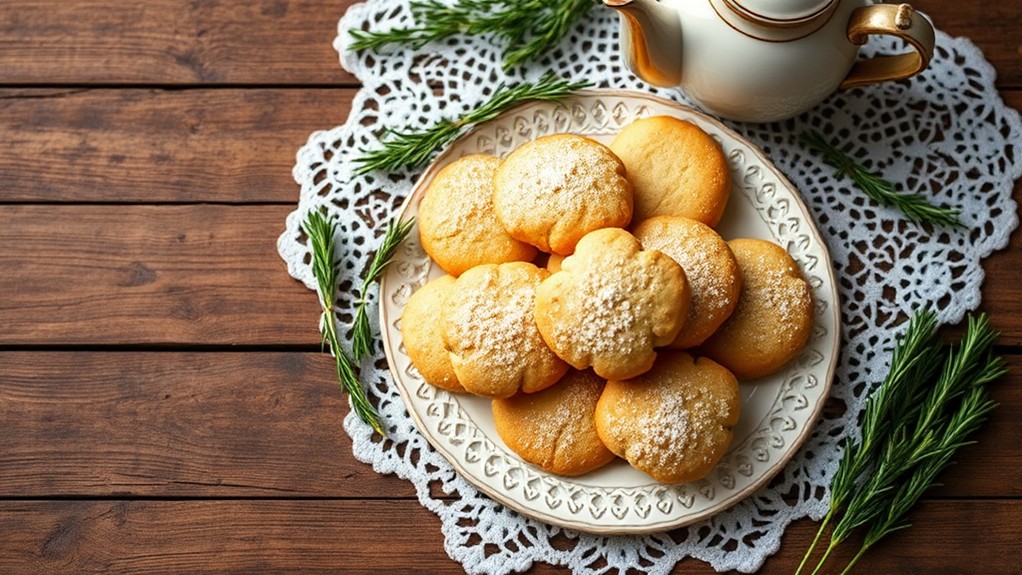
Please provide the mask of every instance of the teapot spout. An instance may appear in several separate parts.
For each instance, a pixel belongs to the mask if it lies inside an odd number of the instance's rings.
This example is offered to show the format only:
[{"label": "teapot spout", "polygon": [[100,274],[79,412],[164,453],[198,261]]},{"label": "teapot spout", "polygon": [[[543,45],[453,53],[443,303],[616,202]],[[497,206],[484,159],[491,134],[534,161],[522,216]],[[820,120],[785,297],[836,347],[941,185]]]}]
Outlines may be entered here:
[{"label": "teapot spout", "polygon": [[619,12],[621,19],[621,49],[629,68],[638,76],[650,84],[663,87],[677,87],[682,81],[682,33],[680,16],[671,8],[656,0],[602,0],[605,5]]}]

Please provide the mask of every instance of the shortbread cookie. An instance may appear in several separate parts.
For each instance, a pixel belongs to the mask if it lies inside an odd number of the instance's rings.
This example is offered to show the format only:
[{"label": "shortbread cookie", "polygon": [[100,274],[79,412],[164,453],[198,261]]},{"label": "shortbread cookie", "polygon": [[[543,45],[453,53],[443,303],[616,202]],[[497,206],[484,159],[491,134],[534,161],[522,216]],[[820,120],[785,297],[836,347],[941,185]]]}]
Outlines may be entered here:
[{"label": "shortbread cookie", "polygon": [[535,248],[508,235],[493,213],[493,178],[500,161],[492,156],[478,154],[463,157],[444,167],[434,178],[419,205],[418,219],[420,240],[425,251],[447,273],[457,276],[470,268],[481,264],[531,260],[536,254]]},{"label": "shortbread cookie", "polygon": [[514,262],[501,264],[487,264],[470,269],[459,277],[445,302],[443,313],[443,338],[459,382],[468,391],[474,394],[497,398],[510,397],[520,390],[528,393],[538,391],[556,383],[567,372],[568,366],[549,349],[538,332],[534,317],[536,288],[550,273],[530,263]]},{"label": "shortbread cookie", "polygon": [[733,314],[702,347],[703,352],[728,368],[742,379],[753,379],[776,371],[801,352],[810,337],[813,321],[813,306],[810,286],[801,275],[794,261],[782,247],[771,242],[757,239],[736,239],[729,242],[738,264],[743,281],[739,302]]},{"label": "shortbread cookie", "polygon": [[547,278],[538,289],[536,303],[536,321],[544,340],[562,358],[577,369],[592,367],[597,374],[608,379],[625,379],[639,375],[651,367],[656,356],[653,347],[667,345],[676,337],[686,318],[690,295],[684,272],[672,259],[656,250],[641,250],[641,245],[630,233],[618,228],[606,228],[589,233],[579,242],[575,254],[562,262],[561,271]]},{"label": "shortbread cookie", "polygon": [[432,280],[414,292],[407,302],[402,312],[401,323],[402,340],[409,357],[425,381],[437,387],[450,391],[461,392],[465,391],[458,381],[443,341],[441,325],[442,309],[447,296],[453,288],[456,279],[451,276],[445,275]]},{"label": "shortbread cookie", "polygon": [[625,227],[632,219],[632,188],[625,176],[625,166],[606,146],[584,137],[567,133],[543,137],[522,145],[505,158],[497,170],[494,180],[494,206],[497,218],[512,237],[535,246],[544,251],[569,256],[579,239],[590,231],[607,227]]},{"label": "shortbread cookie", "polygon": [[670,346],[681,349],[697,346],[710,337],[731,314],[737,305],[741,286],[741,278],[735,258],[727,244],[712,228],[698,221],[678,216],[658,216],[642,222],[632,230],[645,249],[656,249],[667,255],[682,266],[691,289],[691,301],[685,326]]},{"label": "shortbread cookie", "polygon": [[668,116],[656,116],[635,121],[621,130],[609,146],[623,162],[634,191],[634,221],[641,221],[657,215],[679,215],[694,219],[713,227],[718,223],[725,209],[731,189],[731,177],[725,156],[720,146],[710,135],[691,123]]},{"label": "shortbread cookie", "polygon": [[725,368],[707,358],[694,359],[687,352],[662,352],[652,370],[633,380],[608,382],[596,407],[596,426],[600,438],[611,451],[625,459],[634,467],[665,483],[681,483],[694,481],[706,476],[726,452],[732,439],[732,430],[738,421],[740,409],[739,387],[735,376]]},{"label": "shortbread cookie", "polygon": [[562,262],[566,257],[556,254],[550,254],[547,261],[546,268],[550,273],[555,273],[560,271]]},{"label": "shortbread cookie", "polygon": [[534,394],[518,394],[510,398],[493,400],[492,405],[495,426],[500,436],[508,447],[526,461],[552,473],[568,476],[579,475],[601,467],[614,459],[614,454],[605,447],[597,435],[594,416],[597,403],[606,382],[590,371],[576,371],[567,375],[554,386]]}]

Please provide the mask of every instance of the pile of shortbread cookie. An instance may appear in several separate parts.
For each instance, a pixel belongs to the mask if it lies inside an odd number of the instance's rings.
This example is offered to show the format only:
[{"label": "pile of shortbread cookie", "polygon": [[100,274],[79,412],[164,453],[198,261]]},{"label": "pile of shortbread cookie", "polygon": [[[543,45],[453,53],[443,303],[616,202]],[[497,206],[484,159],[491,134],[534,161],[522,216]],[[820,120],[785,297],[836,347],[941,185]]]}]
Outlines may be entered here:
[{"label": "pile of shortbread cookie", "polygon": [[610,146],[571,133],[545,136],[520,146],[502,161],[487,155],[464,156],[439,171],[419,204],[419,237],[426,252],[448,275],[434,279],[411,295],[400,320],[404,346],[424,380],[442,389],[491,397],[496,428],[506,445],[525,460],[551,473],[576,476],[603,466],[618,456],[662,483],[692,482],[706,475],[726,452],[740,412],[739,381],[762,377],[781,368],[801,351],[809,338],[813,317],[811,290],[785,249],[760,239],[722,239],[714,229],[725,211],[733,181],[720,145],[696,125],[671,117],[661,116],[637,120],[619,132]]}]

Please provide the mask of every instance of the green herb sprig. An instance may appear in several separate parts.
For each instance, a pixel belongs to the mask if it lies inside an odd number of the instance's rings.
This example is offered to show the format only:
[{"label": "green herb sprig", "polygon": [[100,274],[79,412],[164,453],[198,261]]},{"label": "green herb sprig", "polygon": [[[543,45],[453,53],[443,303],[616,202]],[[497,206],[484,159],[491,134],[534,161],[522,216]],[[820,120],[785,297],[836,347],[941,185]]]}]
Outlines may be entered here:
[{"label": "green herb sprig", "polygon": [[420,131],[390,132],[388,138],[384,139],[382,148],[367,152],[363,150],[363,155],[354,161],[360,165],[356,173],[361,174],[376,170],[391,170],[404,167],[418,167],[424,165],[433,155],[461,133],[467,127],[493,119],[504,111],[523,102],[532,100],[557,101],[572,93],[591,85],[586,82],[569,82],[551,73],[547,73],[534,83],[522,83],[512,87],[501,84],[488,101],[456,120],[444,119],[433,127]]},{"label": "green herb sprig", "polygon": [[353,408],[361,420],[368,424],[378,433],[385,435],[379,414],[369,402],[364,389],[356,373],[355,363],[342,349],[335,319],[334,306],[336,299],[338,268],[335,252],[336,222],[328,219],[319,211],[313,210],[307,214],[303,227],[309,238],[312,251],[312,268],[317,284],[322,311],[321,324],[323,346],[328,346],[335,359],[337,376],[340,383],[350,396]]},{"label": "green herb sprig", "polygon": [[821,136],[818,132],[810,131],[799,136],[801,142],[812,150],[822,155],[827,164],[837,169],[837,176],[846,175],[869,197],[881,204],[899,209],[910,220],[916,223],[929,223],[954,227],[965,227],[958,216],[962,213],[960,209],[943,206],[934,206],[924,195],[917,193],[898,193],[893,183],[871,173]]},{"label": "green herb sprig", "polygon": [[929,380],[939,366],[938,357],[939,347],[935,345],[937,328],[936,314],[929,310],[924,310],[912,316],[905,333],[894,348],[890,369],[884,381],[867,400],[862,419],[861,439],[847,442],[831,486],[831,497],[829,509],[796,572],[801,572],[830,522],[844,507],[864,472],[872,465],[892,432],[892,422],[899,411],[910,409],[919,402],[920,391],[925,392],[921,383]]},{"label": "green herb sprig", "polygon": [[414,226],[414,218],[401,222],[392,220],[388,223],[385,234],[380,246],[376,252],[363,279],[353,324],[352,351],[356,361],[368,356],[372,353],[373,344],[372,333],[366,309],[370,287],[379,279],[386,268],[391,262],[398,246],[404,241]]},{"label": "green herb sprig", "polygon": [[[868,400],[863,420],[862,439],[847,446],[832,484],[832,498],[830,510],[796,572],[801,572],[830,520],[842,513],[831,534],[830,543],[812,573],[818,573],[834,549],[860,527],[868,528],[863,546],[842,573],[848,573],[865,552],[880,539],[909,525],[903,519],[925,491],[934,484],[938,474],[950,464],[958,448],[971,443],[967,438],[982,425],[995,405],[988,396],[987,385],[1005,373],[1004,360],[991,352],[998,333],[991,329],[986,316],[969,317],[967,331],[958,348],[947,348],[935,340],[935,318],[929,311],[914,314],[905,336],[897,343],[889,376]],[[940,365],[939,373],[933,369],[931,365]]]},{"label": "green herb sprig", "polygon": [[460,0],[451,6],[437,0],[420,0],[409,3],[416,26],[377,32],[352,29],[352,50],[359,51],[370,49],[374,50],[389,44],[408,44],[415,50],[429,43],[462,33],[471,35],[492,34],[502,43],[505,53],[503,68],[507,70],[521,63],[533,60],[557,44],[596,3],[592,0],[529,0],[509,2],[505,0]]}]

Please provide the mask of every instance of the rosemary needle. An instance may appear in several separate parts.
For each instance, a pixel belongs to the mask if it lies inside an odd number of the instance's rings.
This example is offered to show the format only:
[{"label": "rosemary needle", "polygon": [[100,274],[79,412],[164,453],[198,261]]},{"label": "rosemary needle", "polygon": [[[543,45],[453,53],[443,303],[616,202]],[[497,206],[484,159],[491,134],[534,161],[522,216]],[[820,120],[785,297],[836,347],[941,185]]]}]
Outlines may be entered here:
[{"label": "rosemary needle", "polygon": [[897,413],[917,404],[921,391],[926,392],[923,383],[931,379],[939,365],[938,357],[940,349],[936,342],[937,321],[935,312],[924,310],[913,315],[905,334],[896,342],[891,361],[891,366],[886,378],[867,400],[862,419],[861,439],[847,442],[831,485],[831,497],[829,509],[796,571],[796,575],[801,572],[829,523],[843,508],[863,473],[874,463],[891,432],[891,423]]},{"label": "rosemary needle", "polygon": [[934,206],[924,195],[917,193],[897,193],[893,183],[873,174],[847,156],[844,152],[831,144],[814,130],[800,135],[800,141],[814,151],[822,155],[827,164],[837,169],[837,176],[846,175],[868,196],[879,203],[898,209],[913,222],[920,223],[926,222],[955,227],[965,227],[958,217],[962,210],[943,206]]},{"label": "rosemary needle", "polygon": [[352,50],[359,51],[369,49],[374,50],[389,44],[409,44],[414,50],[429,43],[462,33],[473,35],[491,34],[502,42],[505,52],[503,66],[505,70],[538,57],[557,44],[596,3],[592,0],[528,0],[513,2],[502,0],[460,0],[452,5],[436,0],[419,0],[410,2],[410,9],[416,22],[415,26],[382,31],[351,30]]},{"label": "rosemary needle", "polygon": [[382,143],[382,148],[370,151],[363,150],[363,155],[355,159],[356,163],[361,164],[356,173],[361,174],[375,170],[389,170],[405,167],[418,167],[424,165],[433,155],[468,127],[494,118],[504,111],[525,101],[533,100],[556,101],[591,84],[584,82],[568,82],[551,73],[547,73],[534,83],[522,83],[512,87],[501,84],[488,101],[456,120],[444,119],[434,126],[421,131],[391,132]]},{"label": "rosemary needle", "polygon": [[314,209],[307,214],[303,227],[309,238],[312,251],[312,268],[317,284],[322,313],[321,319],[323,344],[328,347],[335,358],[337,378],[350,397],[353,408],[361,420],[368,424],[378,433],[385,435],[378,413],[368,400],[366,392],[358,378],[353,361],[342,349],[337,329],[334,308],[336,296],[338,270],[335,251],[336,223]]},{"label": "rosemary needle", "polygon": [[397,248],[404,240],[412,229],[414,224],[414,218],[403,222],[392,220],[388,223],[381,245],[376,252],[363,279],[353,325],[352,351],[356,362],[371,354],[373,346],[372,332],[366,309],[369,290],[372,284],[378,280],[392,260]]},{"label": "rosemary needle", "polygon": [[[948,465],[958,448],[970,443],[966,438],[982,425],[994,405],[987,395],[985,386],[1005,373],[1003,359],[994,355],[992,351],[997,334],[990,326],[986,315],[970,316],[966,333],[957,349],[950,349],[934,382],[931,375],[917,383],[919,392],[910,394],[912,402],[893,412],[878,459],[865,477],[852,478],[853,486],[842,488],[854,493],[830,537],[830,543],[813,572],[818,573],[833,550],[859,527],[869,527],[864,546],[845,570],[846,573],[868,548],[881,538],[907,526],[904,517],[926,489],[933,485],[937,475]],[[843,457],[840,466],[847,464]]]},{"label": "rosemary needle", "polygon": [[911,526],[904,518],[926,490],[934,484],[939,473],[951,464],[957,448],[973,443],[966,439],[980,428],[997,404],[990,399],[985,387],[972,387],[962,402],[957,412],[952,416],[945,436],[935,448],[932,454],[917,467],[908,479],[898,489],[877,521],[870,527],[859,550],[841,574],[848,574],[865,552],[877,542],[888,535]]}]

